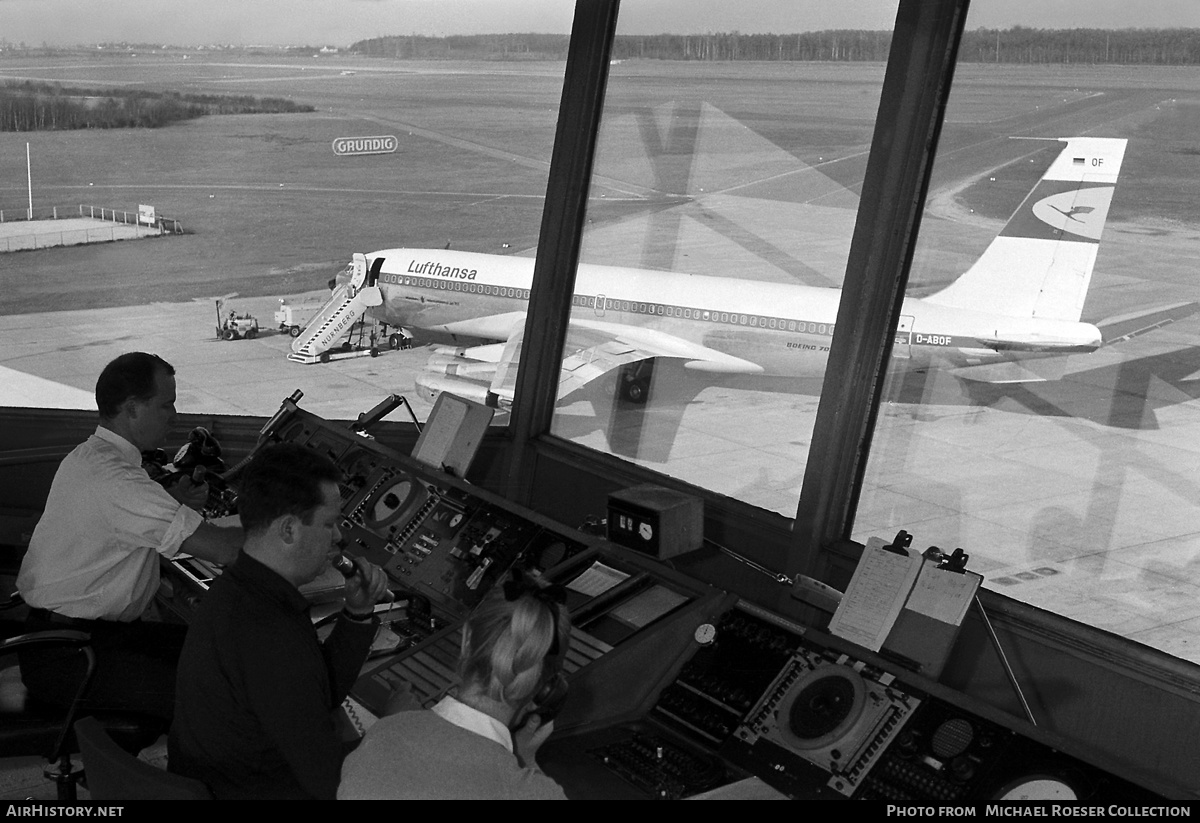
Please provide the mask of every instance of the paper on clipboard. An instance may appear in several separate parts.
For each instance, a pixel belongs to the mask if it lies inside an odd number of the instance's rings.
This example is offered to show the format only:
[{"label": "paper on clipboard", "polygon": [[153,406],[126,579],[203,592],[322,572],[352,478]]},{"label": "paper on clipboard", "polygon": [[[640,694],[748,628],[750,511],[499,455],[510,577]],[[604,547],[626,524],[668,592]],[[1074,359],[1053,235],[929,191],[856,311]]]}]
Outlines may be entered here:
[{"label": "paper on clipboard", "polygon": [[956,626],[960,626],[981,582],[981,576],[970,572],[960,572],[939,568],[935,563],[926,563],[922,568],[907,603],[907,608],[931,618]]},{"label": "paper on clipboard", "polygon": [[921,569],[923,558],[916,552],[890,550],[882,538],[872,537],[868,541],[845,594],[829,625],[829,632],[873,651],[880,650],[906,602]]}]

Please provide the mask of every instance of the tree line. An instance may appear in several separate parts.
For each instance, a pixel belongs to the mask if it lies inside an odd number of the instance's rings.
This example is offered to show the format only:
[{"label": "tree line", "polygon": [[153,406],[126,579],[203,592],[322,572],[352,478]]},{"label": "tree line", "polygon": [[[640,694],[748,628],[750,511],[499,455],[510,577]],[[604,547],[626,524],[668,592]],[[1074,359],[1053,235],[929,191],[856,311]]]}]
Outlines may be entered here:
[{"label": "tree line", "polygon": [[[1019,26],[1008,29],[976,29],[965,33],[959,51],[960,62],[1011,63],[1065,63],[1143,65],[1192,65],[1200,63],[1200,29],[1039,29]],[[737,32],[694,35],[617,35],[613,46],[613,59],[697,60],[702,61],[886,61],[891,44],[891,31],[829,30],[794,34],[742,34]],[[354,43],[348,51],[368,56],[407,59],[565,59],[569,40],[567,35],[529,34],[461,35],[448,37],[406,36],[378,37]]]},{"label": "tree line", "polygon": [[506,34],[502,35],[458,35],[439,37],[417,35],[380,37],[359,41],[351,45],[348,51],[366,56],[411,59],[565,59],[569,42],[568,35],[544,34]]},{"label": "tree line", "polygon": [[157,128],[211,114],[313,112],[312,106],[297,104],[287,99],[176,93],[145,90],[99,90],[65,87],[50,83],[27,81],[0,83],[0,131],[28,131],[125,128]]}]

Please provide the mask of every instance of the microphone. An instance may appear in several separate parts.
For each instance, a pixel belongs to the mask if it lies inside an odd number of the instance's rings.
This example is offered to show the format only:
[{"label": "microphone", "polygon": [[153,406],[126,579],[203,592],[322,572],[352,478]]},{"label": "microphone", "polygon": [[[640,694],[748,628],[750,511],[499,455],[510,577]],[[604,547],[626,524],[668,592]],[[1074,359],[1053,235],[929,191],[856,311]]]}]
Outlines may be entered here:
[{"label": "microphone", "polygon": [[[337,557],[332,563],[333,567],[345,577],[348,579],[359,573],[358,567],[350,557],[343,553],[339,553]],[[394,603],[396,598],[394,593],[390,589],[386,589],[383,599],[384,602]]]},{"label": "microphone", "polygon": [[331,565],[346,578],[353,577],[358,571],[357,565],[345,553],[340,553]]}]

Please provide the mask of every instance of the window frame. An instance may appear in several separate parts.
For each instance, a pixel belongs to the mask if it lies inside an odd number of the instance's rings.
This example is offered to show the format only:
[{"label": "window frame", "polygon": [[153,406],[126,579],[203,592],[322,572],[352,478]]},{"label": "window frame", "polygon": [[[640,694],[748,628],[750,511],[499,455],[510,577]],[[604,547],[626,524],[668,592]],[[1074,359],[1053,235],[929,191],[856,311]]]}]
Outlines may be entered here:
[{"label": "window frame", "polygon": [[577,0],[523,339],[542,341],[539,346],[522,346],[513,413],[507,433],[510,442],[505,470],[505,494],[526,505],[535,497],[537,454],[561,454],[573,463],[591,463],[606,476],[641,476],[703,496],[711,511],[754,520],[791,535],[783,558],[774,557],[774,565],[791,578],[800,573],[821,577],[822,549],[848,539],[904,292],[967,11],[969,0],[900,0],[856,224],[835,328],[847,331],[834,335],[795,521],[646,470],[636,471],[621,459],[573,446],[550,434],[598,136],[620,0]]}]

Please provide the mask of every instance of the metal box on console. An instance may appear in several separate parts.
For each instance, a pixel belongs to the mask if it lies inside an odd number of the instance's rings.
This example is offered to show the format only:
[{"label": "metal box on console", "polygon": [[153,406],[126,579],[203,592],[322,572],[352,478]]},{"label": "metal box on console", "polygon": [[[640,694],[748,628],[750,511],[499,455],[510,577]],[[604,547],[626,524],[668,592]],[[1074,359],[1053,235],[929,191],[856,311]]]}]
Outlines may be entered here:
[{"label": "metal box on console", "polygon": [[609,494],[607,533],[608,539],[614,543],[663,560],[699,548],[703,539],[703,501],[699,498],[656,485],[643,484]]}]

